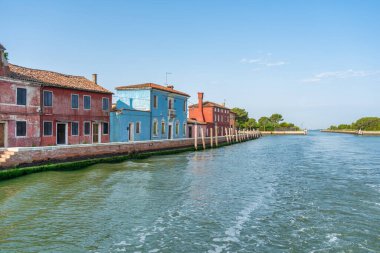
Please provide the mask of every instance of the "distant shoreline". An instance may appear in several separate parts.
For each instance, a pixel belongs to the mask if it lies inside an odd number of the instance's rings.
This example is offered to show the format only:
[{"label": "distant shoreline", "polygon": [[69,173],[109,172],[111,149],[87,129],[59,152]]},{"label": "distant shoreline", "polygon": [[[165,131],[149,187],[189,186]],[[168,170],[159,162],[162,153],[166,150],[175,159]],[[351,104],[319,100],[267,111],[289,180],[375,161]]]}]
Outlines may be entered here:
[{"label": "distant shoreline", "polygon": [[260,131],[263,136],[270,135],[307,135],[307,131],[299,130],[301,131]]},{"label": "distant shoreline", "polygon": [[330,133],[334,133],[349,134],[358,135],[375,136],[380,136],[380,131],[361,131],[361,133],[360,134],[358,130],[332,130],[324,129],[326,130],[321,130],[321,132]]}]

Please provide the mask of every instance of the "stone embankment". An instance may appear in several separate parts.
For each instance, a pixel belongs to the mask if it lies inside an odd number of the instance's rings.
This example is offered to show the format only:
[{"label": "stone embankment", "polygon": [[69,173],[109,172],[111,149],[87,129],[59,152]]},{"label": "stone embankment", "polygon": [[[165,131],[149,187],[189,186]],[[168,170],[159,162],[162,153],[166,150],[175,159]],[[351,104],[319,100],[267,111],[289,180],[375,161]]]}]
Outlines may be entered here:
[{"label": "stone embankment", "polygon": [[335,133],[350,134],[357,135],[374,136],[380,136],[380,131],[369,131],[351,130],[321,130],[321,132],[331,133]]},{"label": "stone embankment", "polygon": [[261,131],[261,133],[263,136],[268,135],[307,135],[307,130],[303,130],[305,131]]},{"label": "stone embankment", "polygon": [[0,169],[12,168],[20,166],[30,166],[38,164],[47,164],[71,161],[77,161],[91,158],[108,157],[135,154],[147,152],[183,149],[187,148],[200,149],[220,146],[258,138],[261,136],[259,132],[251,132],[237,135],[219,137],[216,143],[216,137],[198,138],[195,147],[195,139],[189,139],[162,140],[115,143],[87,144],[37,147],[26,147],[8,148],[0,150],[1,159],[0,162]]}]

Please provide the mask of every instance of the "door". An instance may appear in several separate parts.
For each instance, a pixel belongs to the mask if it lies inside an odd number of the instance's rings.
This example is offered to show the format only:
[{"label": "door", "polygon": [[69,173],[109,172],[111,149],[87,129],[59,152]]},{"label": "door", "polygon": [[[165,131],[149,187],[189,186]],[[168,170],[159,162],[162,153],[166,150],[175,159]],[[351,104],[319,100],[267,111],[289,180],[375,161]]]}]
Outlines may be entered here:
[{"label": "door", "polygon": [[171,139],[172,137],[172,125],[168,125],[168,139]]},{"label": "door", "polygon": [[66,124],[57,124],[57,145],[67,144],[66,143]]},{"label": "door", "polygon": [[188,134],[189,138],[192,138],[192,126],[189,126],[188,129]]},{"label": "door", "polygon": [[93,143],[99,143],[99,124],[95,123],[97,124],[93,124]]},{"label": "door", "polygon": [[3,147],[5,147],[5,123],[0,123],[0,148]]},{"label": "door", "polygon": [[129,123],[129,135],[128,140],[130,141],[134,141],[134,125],[133,123]]}]

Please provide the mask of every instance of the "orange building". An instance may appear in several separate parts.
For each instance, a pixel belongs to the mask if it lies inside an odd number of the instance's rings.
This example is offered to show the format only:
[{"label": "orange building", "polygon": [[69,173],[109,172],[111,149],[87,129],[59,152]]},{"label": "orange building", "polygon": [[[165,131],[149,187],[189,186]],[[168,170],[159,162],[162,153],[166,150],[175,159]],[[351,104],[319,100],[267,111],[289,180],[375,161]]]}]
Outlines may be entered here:
[{"label": "orange building", "polygon": [[193,105],[189,106],[189,118],[198,122],[203,122],[207,124],[206,132],[206,136],[211,136],[211,129],[213,129],[213,136],[217,127],[218,131],[218,135],[221,136],[225,135],[225,131],[230,127],[230,109],[223,105],[208,101],[203,102],[204,93],[198,91],[198,104]]}]

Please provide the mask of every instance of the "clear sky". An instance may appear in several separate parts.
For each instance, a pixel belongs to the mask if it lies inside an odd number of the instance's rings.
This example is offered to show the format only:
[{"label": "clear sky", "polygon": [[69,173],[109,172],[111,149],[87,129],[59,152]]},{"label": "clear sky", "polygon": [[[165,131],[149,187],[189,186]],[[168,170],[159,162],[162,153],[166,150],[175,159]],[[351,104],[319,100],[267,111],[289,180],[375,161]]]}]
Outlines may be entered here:
[{"label": "clear sky", "polygon": [[149,82],[165,84],[165,72],[171,72],[169,80],[176,88],[191,94],[190,103],[196,103],[198,90],[205,92],[205,99],[220,103],[226,101],[227,106],[245,108],[251,117],[257,118],[274,113],[281,113],[285,119],[306,128],[324,128],[332,124],[349,123],[363,116],[380,116],[380,1],[358,0],[259,1],[219,0],[163,1],[105,1],[82,0],[40,1],[0,0],[1,17],[0,41],[8,50],[10,62],[22,66],[49,70],[91,78],[91,73],[99,73],[98,82],[112,91],[115,86]]}]

